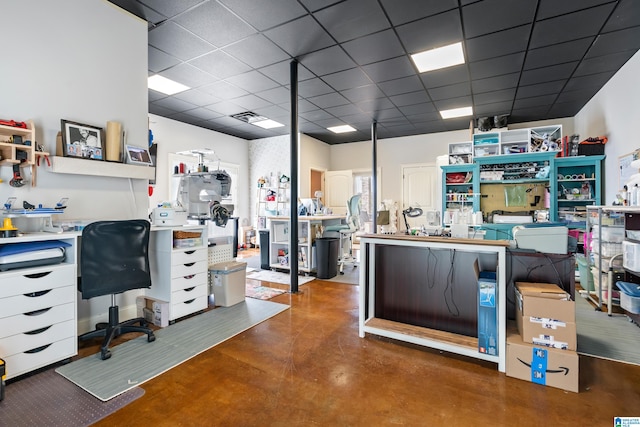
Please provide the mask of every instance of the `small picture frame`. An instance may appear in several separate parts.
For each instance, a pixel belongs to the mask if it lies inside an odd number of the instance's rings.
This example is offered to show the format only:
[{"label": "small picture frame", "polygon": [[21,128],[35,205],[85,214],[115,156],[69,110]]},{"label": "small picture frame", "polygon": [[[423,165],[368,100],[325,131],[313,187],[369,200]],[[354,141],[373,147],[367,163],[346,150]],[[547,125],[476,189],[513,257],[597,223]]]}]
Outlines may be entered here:
[{"label": "small picture frame", "polygon": [[104,160],[103,128],[62,119],[61,121],[62,135],[62,141],[63,155],[66,157],[74,157],[95,160]]},{"label": "small picture frame", "polygon": [[151,155],[148,149],[143,147],[139,147],[131,145],[125,145],[126,159],[126,164],[133,164],[140,165],[153,166],[153,163]]}]

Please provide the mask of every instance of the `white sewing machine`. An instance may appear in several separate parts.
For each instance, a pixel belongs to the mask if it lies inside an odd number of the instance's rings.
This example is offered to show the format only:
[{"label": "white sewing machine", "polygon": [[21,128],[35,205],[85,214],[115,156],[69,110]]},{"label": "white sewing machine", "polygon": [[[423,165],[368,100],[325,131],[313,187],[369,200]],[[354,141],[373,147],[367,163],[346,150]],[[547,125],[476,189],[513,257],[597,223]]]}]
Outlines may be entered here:
[{"label": "white sewing machine", "polygon": [[568,249],[568,228],[565,226],[545,226],[541,227],[531,226],[519,226],[513,227],[512,232],[513,237],[516,242],[518,248],[525,249],[532,249],[543,253],[566,254]]}]

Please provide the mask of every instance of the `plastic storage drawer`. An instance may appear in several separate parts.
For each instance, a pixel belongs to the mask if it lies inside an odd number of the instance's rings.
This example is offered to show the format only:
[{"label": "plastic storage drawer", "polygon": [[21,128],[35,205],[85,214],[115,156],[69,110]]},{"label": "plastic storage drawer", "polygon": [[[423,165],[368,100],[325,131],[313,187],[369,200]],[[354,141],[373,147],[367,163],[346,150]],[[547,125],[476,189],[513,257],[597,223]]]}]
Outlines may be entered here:
[{"label": "plastic storage drawer", "polygon": [[620,281],[616,283],[616,284],[620,290],[620,304],[622,308],[631,313],[636,314],[640,314],[640,285],[635,283]]},{"label": "plastic storage drawer", "polygon": [[628,241],[624,241],[622,245],[623,259],[623,267],[632,271],[636,272],[640,272],[640,243],[635,243]]}]

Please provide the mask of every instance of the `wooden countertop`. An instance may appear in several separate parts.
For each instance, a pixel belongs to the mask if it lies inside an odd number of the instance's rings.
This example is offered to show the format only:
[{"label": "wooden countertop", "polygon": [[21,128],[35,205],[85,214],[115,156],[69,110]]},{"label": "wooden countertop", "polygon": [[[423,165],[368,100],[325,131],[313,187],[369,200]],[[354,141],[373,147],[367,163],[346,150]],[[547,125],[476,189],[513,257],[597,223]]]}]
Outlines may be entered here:
[{"label": "wooden countertop", "polygon": [[440,236],[420,236],[401,234],[367,234],[359,236],[360,240],[373,239],[377,239],[401,241],[435,242],[442,243],[444,242],[449,243],[474,245],[483,246],[500,246],[509,247],[511,243],[507,240],[488,240],[464,238],[455,238]]}]

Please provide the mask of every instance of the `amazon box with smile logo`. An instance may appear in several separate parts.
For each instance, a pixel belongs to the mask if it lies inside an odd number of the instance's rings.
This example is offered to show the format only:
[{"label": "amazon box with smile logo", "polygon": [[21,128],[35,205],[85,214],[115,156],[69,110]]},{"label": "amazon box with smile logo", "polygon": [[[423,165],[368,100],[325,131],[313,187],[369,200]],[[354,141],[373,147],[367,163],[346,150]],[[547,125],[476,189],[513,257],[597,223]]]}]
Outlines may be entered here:
[{"label": "amazon box with smile logo", "polygon": [[506,375],[512,377],[528,381],[542,385],[554,387],[574,392],[579,392],[579,356],[575,351],[558,349],[540,345],[525,343],[517,332],[510,330],[507,337]]}]

